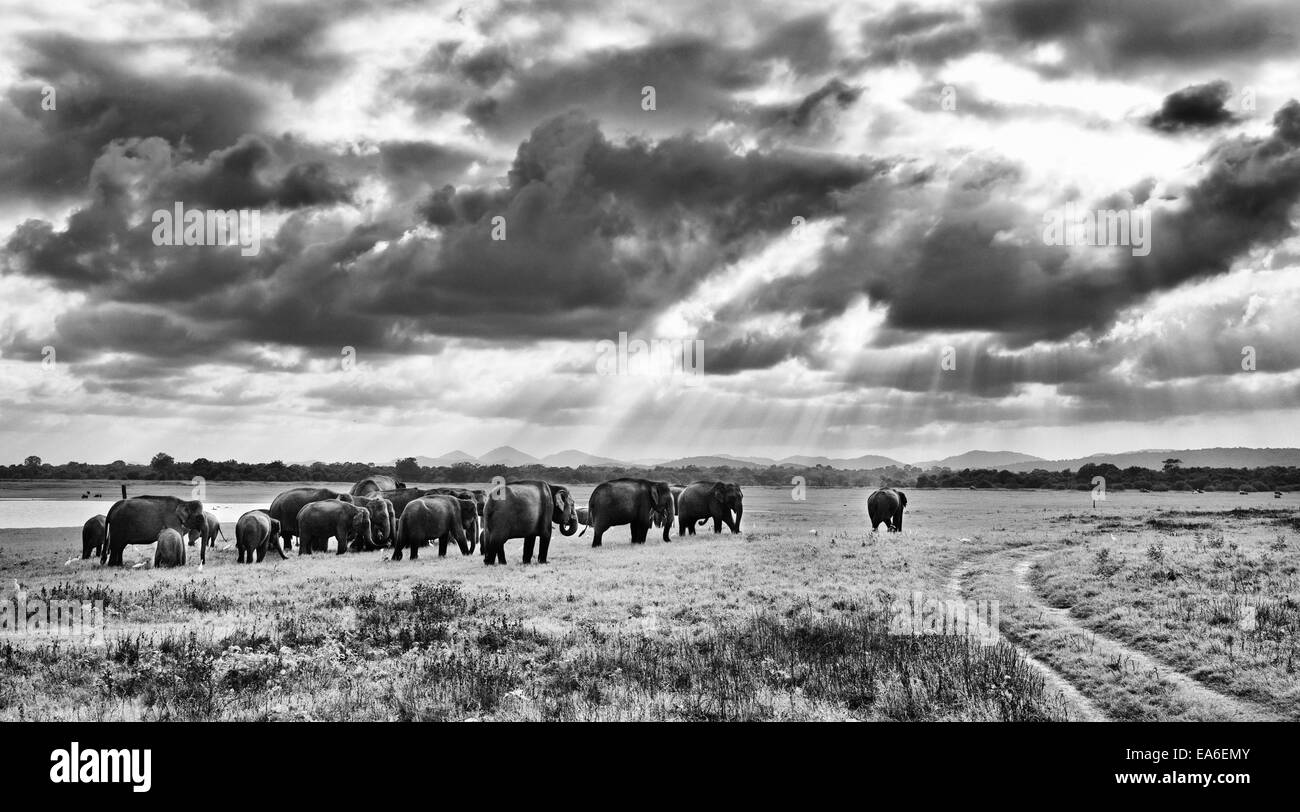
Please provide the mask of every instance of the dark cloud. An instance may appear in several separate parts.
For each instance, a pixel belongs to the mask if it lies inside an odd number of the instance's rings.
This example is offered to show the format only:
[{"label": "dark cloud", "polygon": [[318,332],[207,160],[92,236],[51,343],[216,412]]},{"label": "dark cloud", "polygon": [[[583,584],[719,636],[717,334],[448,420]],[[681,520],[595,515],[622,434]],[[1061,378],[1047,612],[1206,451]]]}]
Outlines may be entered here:
[{"label": "dark cloud", "polygon": [[923,10],[905,2],[867,20],[862,26],[865,60],[870,64],[893,64],[901,62],[915,62],[921,64],[939,64],[960,58],[985,45],[989,35],[981,29],[978,23],[954,11]]},{"label": "dark cloud", "polygon": [[1087,66],[1100,71],[1123,71],[1143,65],[1207,64],[1225,59],[1248,56],[1257,59],[1272,54],[1292,54],[1296,48],[1300,8],[1288,0],[1273,0],[1248,4],[1188,3],[1178,0],[1152,0],[1140,3],[1104,0],[1083,4],[1062,0],[996,0],[984,9],[984,18],[994,30],[1007,33],[1019,42],[1034,44],[1057,41],[1065,47],[1067,64],[1073,67]]},{"label": "dark cloud", "polygon": [[326,163],[320,160],[299,163],[284,169],[276,169],[281,160],[267,142],[249,135],[230,148],[214,152],[201,164],[188,164],[177,167],[172,177],[159,182],[159,197],[173,199],[204,208],[228,209],[251,208],[279,208],[290,209],[350,202],[354,184],[337,177]]},{"label": "dark cloud", "polygon": [[[1136,3],[1125,0],[1096,0],[1084,4],[1070,0],[994,0],[968,16],[951,11],[923,10],[905,3],[869,19],[863,26],[867,62],[874,64],[912,63],[938,66],[981,50],[1021,61],[1048,73],[1093,72],[1103,74],[1123,74],[1143,69],[1226,63],[1241,59],[1292,55],[1300,41],[1300,7],[1289,0],[1266,0],[1246,5],[1158,0]],[[1030,58],[1035,47],[1047,44],[1058,44],[1064,53],[1060,64],[1042,65]]]},{"label": "dark cloud", "polygon": [[277,4],[262,8],[249,22],[220,43],[220,62],[233,71],[289,84],[296,96],[311,97],[330,84],[350,63],[343,53],[329,46],[327,34],[338,18],[357,9],[355,4],[330,5],[304,2],[289,4]]},{"label": "dark cloud", "polygon": [[[492,131],[508,134],[531,128],[538,120],[568,108],[578,108],[614,126],[638,124],[642,127],[694,127],[731,114],[738,106],[733,94],[765,83],[771,63],[782,62],[798,76],[821,76],[836,63],[836,48],[824,15],[812,15],[781,24],[750,47],[733,47],[693,35],[668,36],[638,47],[599,50],[572,60],[552,60],[530,65],[527,71],[513,73],[509,88],[490,96],[476,98],[465,109],[473,123]],[[656,88],[656,110],[642,110],[643,87]],[[833,87],[826,94],[852,94],[850,89]]]},{"label": "dark cloud", "polygon": [[[386,353],[421,352],[435,336],[470,336],[505,342],[541,338],[603,338],[651,319],[766,234],[789,228],[794,213],[813,219],[837,209],[838,196],[882,170],[876,164],[805,153],[774,151],[737,155],[719,143],[688,138],[611,143],[590,118],[568,114],[543,123],[519,148],[505,188],[447,188],[431,196],[424,213],[442,231],[437,240],[401,236],[406,227],[389,221],[344,229],[329,221],[292,214],[253,258],[232,249],[153,246],[148,220],[133,225],[133,179],[151,177],[150,202],[184,193],[193,201],[230,206],[302,190],[334,189],[310,163],[300,174],[291,169],[276,183],[263,182],[260,171],[275,159],[269,145],[249,138],[202,161],[173,166],[164,155],[140,156],[150,145],[119,145],[97,167],[97,202],[71,215],[63,231],[35,220],[19,228],[5,249],[8,269],[89,294],[96,304],[72,309],[41,342],[148,353],[141,331],[165,335],[170,347],[210,353],[211,344],[265,343]],[[151,322],[140,320],[124,333],[127,318],[79,318],[117,303],[167,314]],[[390,145],[379,151],[420,165],[441,160],[437,150]],[[491,240],[492,216],[506,217],[507,240]]]},{"label": "dark cloud", "polygon": [[762,106],[757,112],[759,126],[792,131],[802,131],[807,129],[828,105],[833,104],[836,109],[843,109],[853,104],[861,96],[863,89],[859,87],[852,87],[838,78],[831,80],[796,103],[783,105]]},{"label": "dark cloud", "polygon": [[456,178],[475,160],[475,156],[467,152],[428,141],[390,141],[379,144],[379,170],[392,188],[402,197],[428,193],[428,189],[444,186],[451,180]]},{"label": "dark cloud", "polygon": [[[1134,256],[1129,246],[1076,250],[1043,244],[1043,215],[1014,203],[1020,178],[1016,166],[1000,160],[969,160],[943,182],[861,187],[842,203],[848,237],[842,248],[827,248],[815,273],[782,279],[718,314],[722,325],[765,313],[798,314],[807,347],[817,343],[816,327],[840,315],[863,295],[886,308],[886,325],[918,335],[928,331],[990,331],[1016,346],[1107,327],[1121,309],[1134,305],[1150,294],[1223,273],[1256,246],[1272,245],[1294,233],[1293,210],[1300,198],[1300,104],[1290,101],[1274,115],[1274,132],[1265,138],[1238,138],[1220,143],[1206,154],[1204,175],[1173,204],[1153,206],[1150,255]],[[1101,202],[1107,207],[1131,207],[1150,193],[1146,183]]]},{"label": "dark cloud", "polygon": [[488,88],[500,80],[513,65],[506,48],[498,46],[487,46],[459,63],[458,68],[463,77],[479,87]]},{"label": "dark cloud", "polygon": [[823,14],[811,14],[778,25],[750,51],[750,56],[756,60],[777,59],[785,61],[798,73],[804,75],[815,75],[826,71],[834,64],[837,48],[835,40],[829,28],[827,16]]},{"label": "dark cloud", "polygon": [[1190,130],[1210,129],[1237,122],[1241,119],[1225,106],[1231,95],[1231,89],[1228,83],[1221,80],[1204,84],[1189,86],[1171,94],[1164,99],[1160,110],[1147,118],[1146,123],[1153,129],[1164,132],[1175,132]]},{"label": "dark cloud", "polygon": [[[201,155],[232,144],[243,134],[257,130],[264,108],[261,98],[249,87],[214,78],[176,74],[141,75],[124,68],[123,55],[114,47],[75,37],[51,34],[29,36],[23,40],[27,55],[21,63],[25,81],[11,88],[0,108],[0,122],[5,122],[6,136],[0,143],[0,182],[10,193],[44,199],[83,194],[91,166],[105,146],[116,139],[159,137],[176,147],[183,142]],[[41,87],[48,84],[56,89],[57,108],[51,112],[40,109]]]}]

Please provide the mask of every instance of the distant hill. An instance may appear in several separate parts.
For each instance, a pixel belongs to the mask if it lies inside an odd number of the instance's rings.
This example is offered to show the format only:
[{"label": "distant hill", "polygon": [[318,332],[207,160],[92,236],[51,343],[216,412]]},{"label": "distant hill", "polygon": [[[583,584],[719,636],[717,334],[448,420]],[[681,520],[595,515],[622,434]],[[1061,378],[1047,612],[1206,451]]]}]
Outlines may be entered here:
[{"label": "distant hill", "polygon": [[878,455],[865,455],[854,458],[831,458],[820,456],[794,455],[780,460],[778,464],[785,466],[814,467],[821,465],[842,470],[858,470],[891,467],[903,467],[905,464],[894,459]]},{"label": "distant hill", "polygon": [[540,461],[547,466],[576,468],[584,465],[595,466],[624,466],[623,462],[610,458],[597,456],[581,451],[571,449],[544,456]]},{"label": "distant hill", "polygon": [[450,466],[460,463],[478,463],[479,459],[460,450],[455,450],[437,457],[418,456],[414,457],[418,465],[430,467],[439,467]]},{"label": "distant hill", "polygon": [[734,457],[718,455],[709,455],[678,458],[661,463],[658,467],[674,468],[689,467],[720,467],[727,466],[735,468],[765,468],[774,463],[761,463]]},{"label": "distant hill", "polygon": [[1017,463],[1000,467],[1015,472],[1028,471],[1038,468],[1053,471],[1066,469],[1077,470],[1081,465],[1110,463],[1122,469],[1133,466],[1161,470],[1165,459],[1173,458],[1181,460],[1181,467],[1253,468],[1273,466],[1300,466],[1300,448],[1211,448],[1186,450],[1148,450],[1113,453],[1100,453],[1081,458]]},{"label": "distant hill", "polygon": [[479,457],[479,462],[485,465],[501,464],[511,466],[535,465],[540,463],[539,459],[509,446],[503,446],[492,450]]},{"label": "distant hill", "polygon": [[[1008,467],[1018,464],[1046,462],[1041,457],[1009,451],[990,451],[974,450],[962,454],[948,457],[938,460],[914,463],[918,467],[926,469],[947,467],[955,471],[966,469],[1005,468],[1012,470],[1022,470]],[[1023,470],[1031,470],[1035,465]]]},{"label": "distant hill", "polygon": [[[1212,448],[1187,450],[1154,449],[1096,454],[1081,458],[1052,460],[1018,452],[974,450],[941,459],[912,463],[921,469],[946,468],[956,471],[967,469],[1003,469],[1024,473],[1039,468],[1051,471],[1074,470],[1085,464],[1111,463],[1121,468],[1135,466],[1159,470],[1165,459],[1180,458],[1183,467],[1249,468],[1273,466],[1300,466],[1300,448]],[[477,457],[456,449],[439,457],[416,456],[417,464],[429,467],[444,467],[459,463],[498,464],[513,466],[536,465],[575,468],[582,466],[639,467],[724,467],[762,469],[770,466],[813,467],[820,465],[840,470],[864,470],[907,466],[901,461],[881,455],[866,455],[850,458],[833,458],[825,456],[794,455],[778,460],[765,457],[742,456],[721,453],[675,458],[644,458],[628,461],[593,454],[577,449],[569,449],[538,458],[512,447],[502,446]]]}]

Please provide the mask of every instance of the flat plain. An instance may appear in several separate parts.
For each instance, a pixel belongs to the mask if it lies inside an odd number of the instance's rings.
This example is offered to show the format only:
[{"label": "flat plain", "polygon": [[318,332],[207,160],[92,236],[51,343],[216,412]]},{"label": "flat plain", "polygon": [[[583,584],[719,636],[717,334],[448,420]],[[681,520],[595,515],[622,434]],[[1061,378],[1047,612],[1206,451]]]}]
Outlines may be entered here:
[{"label": "flat plain", "polygon": [[[977,720],[1300,719],[1300,683],[1295,668],[1300,641],[1300,497],[1265,494],[1114,493],[1094,507],[1087,491],[911,490],[902,533],[869,532],[863,489],[811,489],[798,501],[789,489],[749,487],[742,534],[699,532],[633,547],[626,526],[610,531],[602,548],[590,548],[590,535],[553,537],[549,564],[520,564],[521,541],[507,543],[508,566],[485,567],[480,557],[426,548],[417,560],[389,561],[387,552],[312,555],[239,566],[232,542],[217,546],[203,569],[150,570],[151,546],[128,547],[124,569],[79,560],[79,526],[0,528],[0,580],[9,603],[14,582],[31,598],[101,600],[107,606],[102,646],[30,633],[0,638],[0,719],[715,720],[756,719]],[[918,593],[922,600],[999,606],[996,642],[976,636],[898,633],[898,608]],[[116,484],[6,485],[0,496],[59,501],[76,516],[104,512],[118,494]],[[265,503],[288,483],[207,483],[212,506]],[[131,493],[188,493],[189,485],[132,483]],[[0,527],[7,517],[20,503],[0,499]],[[76,499],[87,488],[105,493],[101,500]],[[592,488],[575,486],[581,504]],[[222,527],[233,539],[233,516]]]}]

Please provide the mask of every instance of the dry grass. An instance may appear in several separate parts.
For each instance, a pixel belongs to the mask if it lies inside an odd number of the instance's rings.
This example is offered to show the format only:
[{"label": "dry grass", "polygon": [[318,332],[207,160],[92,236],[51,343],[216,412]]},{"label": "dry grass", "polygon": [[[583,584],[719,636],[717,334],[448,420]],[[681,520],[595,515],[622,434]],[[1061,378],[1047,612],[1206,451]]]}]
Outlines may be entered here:
[{"label": "dry grass", "polygon": [[[887,634],[888,600],[917,590],[941,598],[957,564],[972,561],[967,599],[1003,599],[1003,632],[1064,671],[1089,693],[1105,696],[1114,677],[1094,651],[1034,638],[1032,619],[1020,616],[990,568],[984,583],[980,562],[1028,546],[1060,553],[1047,570],[1091,572],[1095,556],[1073,557],[1087,537],[1095,547],[1104,531],[1126,534],[1115,558],[1151,567],[1148,520],[1163,515],[1145,506],[1108,505],[1104,516],[1080,508],[1088,494],[913,492],[903,535],[864,532],[861,490],[810,491],[808,502],[792,502],[786,489],[747,489],[745,535],[704,535],[632,548],[622,527],[593,551],[587,537],[553,538],[550,565],[519,565],[520,541],[507,544],[509,566],[488,568],[476,557],[423,555],[418,561],[391,562],[385,553],[316,556],[238,566],[233,548],[212,553],[205,571],[129,569],[150,556],[150,547],[128,547],[126,570],[65,561],[79,545],[79,529],[0,530],[0,584],[18,578],[31,594],[107,601],[109,645],[97,648],[22,639],[0,642],[0,719],[867,719],[1024,720],[1064,718],[1064,705],[1009,646],[980,646],[963,638]],[[1109,707],[1116,718],[1186,718],[1181,710],[1133,681]],[[1179,565],[1182,547],[1166,538],[1164,566]],[[1206,586],[1206,595],[1231,596],[1231,579]],[[1133,583],[1134,594],[1158,594],[1160,584]]]}]

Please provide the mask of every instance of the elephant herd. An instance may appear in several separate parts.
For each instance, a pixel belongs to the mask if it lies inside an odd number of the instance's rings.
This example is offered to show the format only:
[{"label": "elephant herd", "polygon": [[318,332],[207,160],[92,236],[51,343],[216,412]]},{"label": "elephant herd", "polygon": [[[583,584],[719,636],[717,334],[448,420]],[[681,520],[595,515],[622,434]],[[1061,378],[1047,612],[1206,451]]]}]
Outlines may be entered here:
[{"label": "elephant herd", "polygon": [[[248,510],[234,523],[238,563],[262,562],[270,549],[285,559],[296,538],[299,556],[327,551],[330,538],[335,539],[337,553],[392,548],[392,560],[401,560],[405,548],[414,561],[420,548],[436,541],[440,558],[453,541],[464,556],[480,551],[486,564],[506,564],[505,545],[509,539],[523,539],[522,563],[546,563],[554,526],[565,536],[574,536],[580,526],[593,529],[592,547],[600,547],[607,529],[629,524],[632,544],[644,544],[651,528],[662,528],[662,540],[668,542],[675,521],[679,536],[694,535],[697,527],[711,521],[716,534],[725,526],[733,533],[741,533],[744,495],[739,484],[701,480],[684,486],[637,478],[618,478],[601,483],[593,491],[586,506],[578,506],[567,487],[538,480],[494,484],[492,491],[447,487],[413,488],[386,476],[372,476],[357,483],[345,494],[328,488],[296,487],[278,494],[267,509]],[[200,565],[206,562],[206,548],[222,535],[218,520],[197,500],[145,495],[116,501],[105,516],[94,516],[83,525],[83,560],[98,552],[101,563],[120,567],[126,544],[155,544],[155,566],[178,566],[186,563],[182,536],[199,542]],[[873,531],[883,522],[890,531],[901,531],[906,496],[894,489],[880,489],[868,498],[868,511]]]}]

